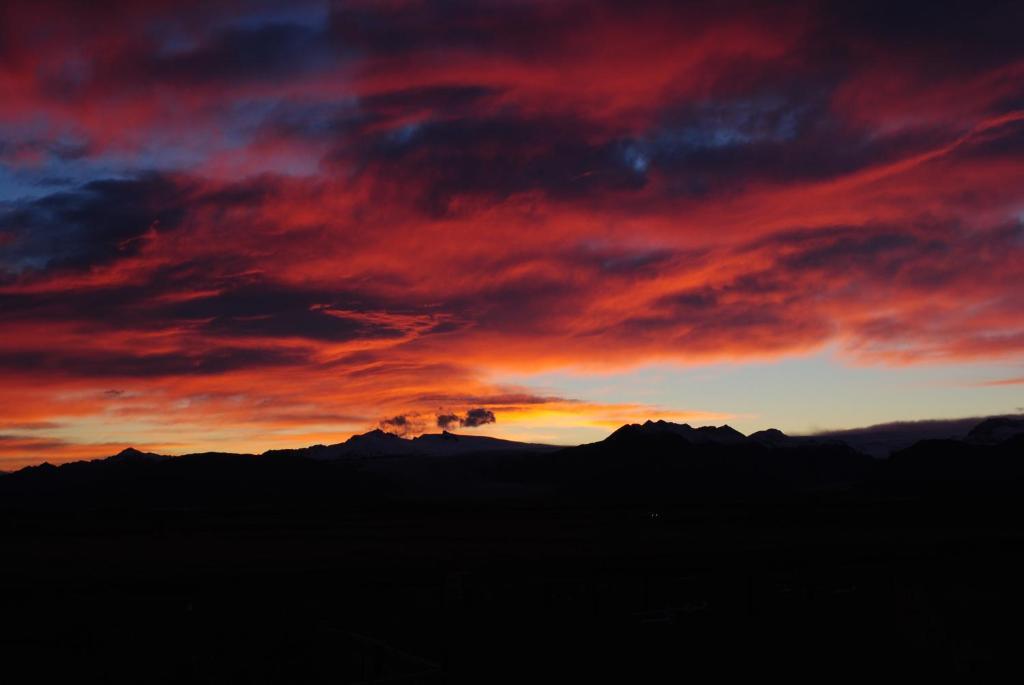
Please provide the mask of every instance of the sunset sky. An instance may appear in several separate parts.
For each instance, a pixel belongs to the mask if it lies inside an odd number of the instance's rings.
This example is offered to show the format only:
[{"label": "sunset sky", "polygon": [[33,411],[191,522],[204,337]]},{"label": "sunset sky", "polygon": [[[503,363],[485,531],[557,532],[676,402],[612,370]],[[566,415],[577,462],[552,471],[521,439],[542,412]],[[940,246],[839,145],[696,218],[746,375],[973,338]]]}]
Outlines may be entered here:
[{"label": "sunset sky", "polygon": [[173,454],[204,449],[247,451],[335,442],[379,426],[405,435],[450,429],[554,444],[597,440],[622,423],[656,418],[802,433],[885,421],[1024,412],[1024,3],[799,3],[488,0],[346,2],[34,1],[0,2],[0,469],[110,454],[127,445]]}]

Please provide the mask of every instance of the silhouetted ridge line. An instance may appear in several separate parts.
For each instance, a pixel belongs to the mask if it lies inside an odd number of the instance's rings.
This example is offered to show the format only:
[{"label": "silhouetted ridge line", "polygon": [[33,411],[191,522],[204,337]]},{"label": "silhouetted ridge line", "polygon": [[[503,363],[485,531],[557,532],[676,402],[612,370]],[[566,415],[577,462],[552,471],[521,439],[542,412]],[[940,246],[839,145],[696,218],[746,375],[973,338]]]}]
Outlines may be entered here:
[{"label": "silhouetted ridge line", "polygon": [[608,439],[620,440],[628,436],[642,435],[643,436],[672,435],[680,437],[693,444],[739,444],[746,440],[746,436],[727,425],[717,426],[703,426],[695,428],[686,423],[680,424],[669,422],[663,420],[653,421],[649,420],[642,424],[628,424],[615,431]]},{"label": "silhouetted ridge line", "polygon": [[406,439],[377,429],[334,445],[319,445],[293,450],[271,450],[260,455],[207,452],[171,457],[128,448],[106,459],[54,465],[46,463],[0,477],[0,506],[169,507],[173,508],[345,506],[371,502],[441,500],[500,500],[636,502],[773,498],[825,493],[924,492],[937,487],[996,493],[1016,492],[1024,482],[1024,422],[1003,417],[979,422],[964,439],[922,440],[884,460],[875,459],[836,439],[813,436],[791,436],[772,428],[746,436],[727,425],[695,427],[660,420],[622,426],[601,442],[562,448],[444,432]]},{"label": "silhouetted ridge line", "polygon": [[556,446],[519,442],[484,436],[474,436],[451,433],[447,431],[437,434],[423,434],[410,440],[378,429],[366,433],[353,436],[344,442],[332,445],[319,445],[306,448],[267,451],[266,455],[293,455],[319,460],[352,458],[415,456],[452,456],[460,454],[507,451],[552,451],[560,448]]}]

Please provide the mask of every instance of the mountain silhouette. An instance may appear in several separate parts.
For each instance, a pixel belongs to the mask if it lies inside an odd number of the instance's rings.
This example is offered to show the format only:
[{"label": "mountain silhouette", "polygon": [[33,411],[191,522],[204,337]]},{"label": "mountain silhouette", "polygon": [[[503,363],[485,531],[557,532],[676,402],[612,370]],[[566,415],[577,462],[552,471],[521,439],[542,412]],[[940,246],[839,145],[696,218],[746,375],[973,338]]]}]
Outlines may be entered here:
[{"label": "mountain silhouette", "polygon": [[424,434],[408,440],[395,434],[376,429],[367,433],[353,436],[344,442],[332,445],[318,445],[306,448],[268,451],[265,455],[288,456],[298,456],[318,460],[328,460],[350,458],[411,456],[446,456],[508,451],[548,451],[560,449],[556,446],[518,442],[484,436],[474,436],[457,434],[446,431],[438,434]]},{"label": "mountain silhouette", "polygon": [[123,462],[158,462],[173,458],[166,455],[162,455],[154,453],[143,452],[132,447],[128,447],[117,454],[107,458],[106,461]]},{"label": "mountain silhouette", "polygon": [[129,448],[104,459],[54,465],[45,463],[0,476],[0,493],[9,505],[116,506],[337,506],[363,502],[417,499],[586,499],[615,500],[787,496],[799,493],[835,492],[867,487],[904,488],[940,483],[971,483],[973,487],[1001,488],[1024,477],[1024,461],[1018,457],[1024,436],[1024,419],[997,417],[980,421],[963,439],[923,440],[880,461],[833,437],[791,436],[772,428],[746,435],[727,425],[695,427],[661,420],[621,426],[602,441],[568,448],[444,432],[408,439],[376,429],[339,444],[270,451],[258,455],[207,452],[172,457]]},{"label": "mountain silhouette", "polygon": [[586,497],[614,498],[618,497],[670,499],[676,497],[708,497],[795,492],[844,487],[864,478],[874,465],[873,460],[838,441],[790,438],[776,428],[746,436],[727,425],[698,427],[662,421],[648,421],[643,424],[630,424],[622,427],[602,441],[563,450],[554,455],[556,479],[564,490]]},{"label": "mountain silhouette", "polygon": [[727,425],[717,427],[713,426],[702,426],[695,429],[688,424],[678,424],[662,420],[654,421],[649,420],[642,424],[628,424],[615,431],[607,440],[619,440],[628,439],[635,436],[646,436],[672,435],[683,438],[687,443],[694,444],[734,445],[743,444],[748,439],[743,434]]}]

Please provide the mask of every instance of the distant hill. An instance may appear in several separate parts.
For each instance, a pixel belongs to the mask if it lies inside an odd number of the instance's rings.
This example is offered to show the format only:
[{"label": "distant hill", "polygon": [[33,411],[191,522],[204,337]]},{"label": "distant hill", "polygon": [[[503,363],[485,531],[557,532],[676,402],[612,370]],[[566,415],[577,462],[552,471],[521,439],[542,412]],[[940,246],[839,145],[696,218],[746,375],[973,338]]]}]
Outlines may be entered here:
[{"label": "distant hill", "polygon": [[966,435],[965,441],[978,444],[996,445],[1004,442],[1016,436],[1024,433],[1024,416],[1002,416],[987,419],[972,428]]},{"label": "distant hill", "polygon": [[[821,432],[811,437],[840,440],[859,451],[880,458],[884,458],[924,440],[970,440],[974,442],[991,441],[995,438],[983,438],[998,426],[1005,427],[1024,424],[1024,415],[1009,416],[888,422],[859,428]],[[1002,437],[1010,437],[1016,430],[1011,428]],[[976,431],[974,438],[968,438],[969,434]]]}]

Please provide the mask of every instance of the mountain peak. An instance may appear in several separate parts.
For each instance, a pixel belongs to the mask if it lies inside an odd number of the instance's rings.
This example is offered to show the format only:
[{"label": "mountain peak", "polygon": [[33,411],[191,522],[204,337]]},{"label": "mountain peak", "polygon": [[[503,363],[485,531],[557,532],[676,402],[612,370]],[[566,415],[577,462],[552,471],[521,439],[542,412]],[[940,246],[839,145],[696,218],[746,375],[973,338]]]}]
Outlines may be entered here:
[{"label": "mountain peak", "polygon": [[716,426],[702,426],[695,428],[686,422],[681,424],[663,420],[653,421],[649,420],[641,424],[626,424],[614,432],[609,438],[618,440],[633,435],[644,435],[648,436],[669,434],[681,437],[694,444],[737,444],[747,441],[746,436],[728,425]]},{"label": "mountain peak", "polygon": [[679,423],[669,422],[662,419],[655,421],[648,419],[642,426],[646,428],[650,427],[661,428],[692,429],[689,423]]},{"label": "mountain peak", "polygon": [[405,440],[401,436],[382,430],[379,427],[365,433],[351,436],[346,442],[374,441],[379,440],[395,441],[396,440]]},{"label": "mountain peak", "polygon": [[[747,437],[742,433],[727,424],[724,424],[720,426],[701,426],[695,430],[722,437],[743,438]],[[683,425],[688,427],[688,423]]]},{"label": "mountain peak", "polygon": [[748,435],[749,439],[767,447],[780,447],[789,445],[794,443],[795,439],[789,436],[782,431],[776,428],[770,428],[758,431]]},{"label": "mountain peak", "polygon": [[108,458],[108,460],[117,461],[142,462],[152,462],[161,461],[171,458],[163,455],[148,452],[144,452],[133,447],[127,447],[115,455]]}]

